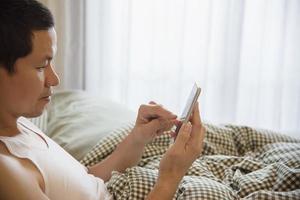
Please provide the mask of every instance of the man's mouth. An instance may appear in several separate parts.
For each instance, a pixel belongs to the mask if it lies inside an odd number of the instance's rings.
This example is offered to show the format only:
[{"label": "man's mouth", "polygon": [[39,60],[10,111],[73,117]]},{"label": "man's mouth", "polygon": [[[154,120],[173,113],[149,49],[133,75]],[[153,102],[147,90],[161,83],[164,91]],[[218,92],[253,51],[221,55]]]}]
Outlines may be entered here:
[{"label": "man's mouth", "polygon": [[46,95],[41,97],[41,99],[46,100],[50,100],[52,95],[53,94],[48,94]]},{"label": "man's mouth", "polygon": [[49,100],[51,100],[51,96],[44,96],[46,97],[42,97],[41,100],[51,101]]}]

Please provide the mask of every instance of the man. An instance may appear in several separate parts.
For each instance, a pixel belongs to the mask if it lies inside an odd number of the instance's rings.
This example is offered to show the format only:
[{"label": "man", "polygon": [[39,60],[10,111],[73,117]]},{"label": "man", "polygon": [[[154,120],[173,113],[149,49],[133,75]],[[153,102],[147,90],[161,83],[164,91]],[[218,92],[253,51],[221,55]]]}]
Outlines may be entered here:
[{"label": "man", "polygon": [[[0,7],[0,178],[0,199],[18,200],[27,199],[35,200],[56,199],[108,199],[112,198],[105,188],[104,182],[110,179],[112,170],[124,172],[124,170],[137,164],[141,158],[145,145],[154,138],[178,123],[176,116],[161,106],[154,103],[140,106],[135,126],[130,134],[122,141],[111,155],[101,162],[87,169],[78,162],[54,142],[23,117],[36,117],[42,114],[45,107],[50,101],[52,93],[52,87],[59,84],[59,80],[52,64],[52,60],[56,52],[56,34],[52,15],[48,9],[34,0],[0,0]],[[190,123],[183,124],[178,134],[176,141],[167,151],[160,163],[158,180],[146,199],[172,199],[180,181],[194,160],[200,155],[205,131],[200,120],[198,105],[196,105]]]}]

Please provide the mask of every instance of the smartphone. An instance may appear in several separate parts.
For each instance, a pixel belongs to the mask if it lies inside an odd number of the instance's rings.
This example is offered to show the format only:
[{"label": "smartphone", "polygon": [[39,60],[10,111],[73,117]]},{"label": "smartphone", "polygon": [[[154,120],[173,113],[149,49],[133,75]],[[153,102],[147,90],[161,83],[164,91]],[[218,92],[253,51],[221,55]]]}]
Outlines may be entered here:
[{"label": "smartphone", "polygon": [[[188,98],[185,106],[179,119],[182,123],[186,123],[188,122],[193,111],[195,105],[197,101],[201,91],[201,88],[196,85],[198,84],[195,83],[192,89]],[[177,135],[181,127],[181,125],[178,125],[175,131],[177,137]]]}]

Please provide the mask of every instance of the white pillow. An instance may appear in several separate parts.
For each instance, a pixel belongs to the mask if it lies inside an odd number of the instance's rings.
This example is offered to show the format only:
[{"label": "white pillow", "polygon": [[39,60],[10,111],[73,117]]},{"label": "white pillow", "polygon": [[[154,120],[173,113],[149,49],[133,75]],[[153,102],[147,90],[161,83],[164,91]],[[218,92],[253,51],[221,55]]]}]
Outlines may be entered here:
[{"label": "white pillow", "polygon": [[47,135],[55,141],[78,160],[82,159],[85,154],[90,151],[93,146],[97,144],[100,139],[106,136],[115,129],[135,120],[136,113],[128,109],[123,105],[113,102],[102,97],[97,97],[90,95],[86,92],[80,91],[65,91],[57,93],[53,96],[51,104],[48,110],[48,118]]}]

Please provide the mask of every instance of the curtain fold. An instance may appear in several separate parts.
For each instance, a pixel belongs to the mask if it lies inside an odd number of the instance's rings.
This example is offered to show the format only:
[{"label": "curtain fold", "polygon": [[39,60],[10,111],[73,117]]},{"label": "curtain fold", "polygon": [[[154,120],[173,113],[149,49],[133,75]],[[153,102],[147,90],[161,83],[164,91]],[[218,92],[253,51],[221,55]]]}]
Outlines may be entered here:
[{"label": "curtain fold", "polygon": [[216,123],[236,123],[282,131],[283,130],[300,132],[300,1],[294,0],[154,0],[93,0],[85,1],[55,0],[42,1],[53,10],[55,15],[59,40],[57,63],[57,68],[62,78],[61,88],[67,89],[72,88],[82,89],[109,97],[113,100],[125,104],[136,111],[138,106],[151,100],[155,100],[179,115],[194,81],[201,85],[203,93],[200,98],[202,115],[205,120]]}]

